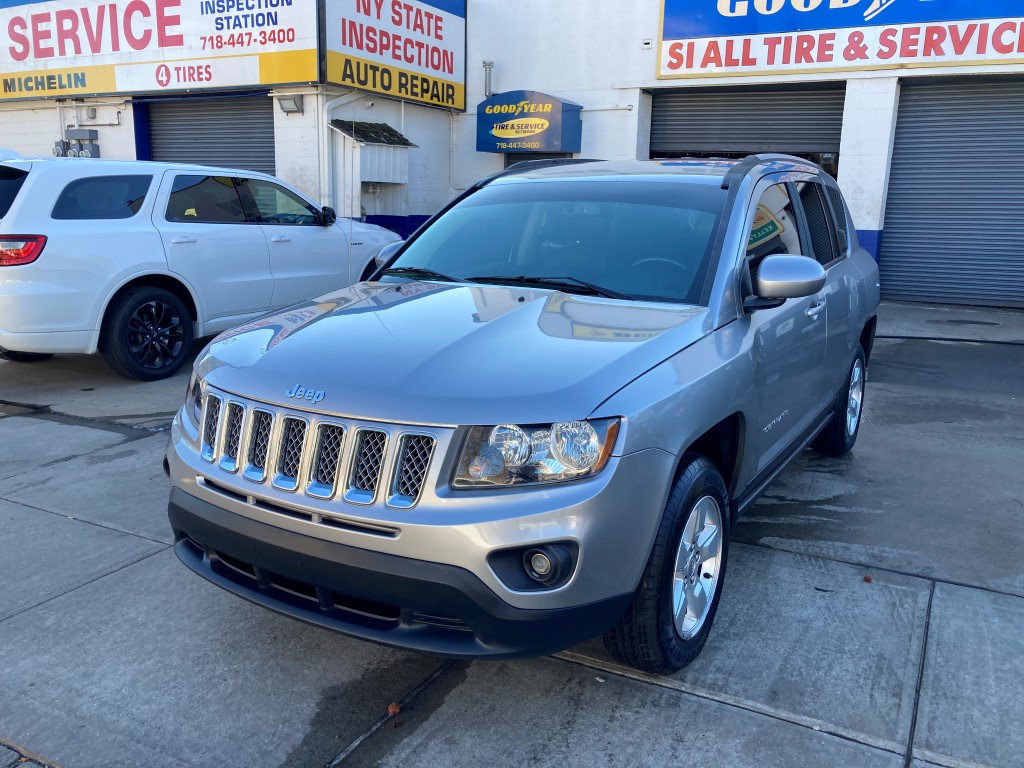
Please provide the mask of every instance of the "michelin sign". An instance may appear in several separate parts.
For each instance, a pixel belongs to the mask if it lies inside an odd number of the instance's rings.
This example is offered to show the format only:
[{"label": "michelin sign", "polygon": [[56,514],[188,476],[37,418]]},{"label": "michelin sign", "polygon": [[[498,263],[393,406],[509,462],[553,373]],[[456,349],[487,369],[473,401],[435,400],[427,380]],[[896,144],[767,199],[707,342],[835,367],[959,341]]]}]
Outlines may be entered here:
[{"label": "michelin sign", "polygon": [[1024,63],[1024,2],[1020,0],[664,0],[658,78],[852,71],[971,65]]}]

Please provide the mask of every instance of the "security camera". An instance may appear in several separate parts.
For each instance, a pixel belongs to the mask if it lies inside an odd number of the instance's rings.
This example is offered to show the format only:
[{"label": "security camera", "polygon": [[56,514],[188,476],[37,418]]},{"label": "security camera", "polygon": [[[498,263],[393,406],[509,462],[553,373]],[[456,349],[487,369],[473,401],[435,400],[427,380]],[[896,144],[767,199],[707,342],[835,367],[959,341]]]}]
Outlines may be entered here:
[{"label": "security camera", "polygon": [[375,106],[375,102],[372,100],[368,99],[363,101],[364,107],[367,108],[372,108]]}]

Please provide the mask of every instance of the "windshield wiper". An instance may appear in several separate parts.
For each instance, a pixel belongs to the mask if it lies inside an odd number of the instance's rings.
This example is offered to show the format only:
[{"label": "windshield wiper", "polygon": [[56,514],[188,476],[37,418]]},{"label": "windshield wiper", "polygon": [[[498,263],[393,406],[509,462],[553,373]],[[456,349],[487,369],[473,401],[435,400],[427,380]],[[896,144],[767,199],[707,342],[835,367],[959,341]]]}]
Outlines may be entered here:
[{"label": "windshield wiper", "polygon": [[634,296],[596,285],[571,276],[482,276],[463,279],[469,282],[494,283],[512,283],[533,284],[568,289],[575,292],[580,292],[581,287],[587,293],[607,298],[627,300],[635,300]]},{"label": "windshield wiper", "polygon": [[437,271],[428,268],[418,267],[396,267],[383,270],[382,275],[393,275],[409,277],[420,277],[448,282],[465,282],[464,278],[453,277]]}]

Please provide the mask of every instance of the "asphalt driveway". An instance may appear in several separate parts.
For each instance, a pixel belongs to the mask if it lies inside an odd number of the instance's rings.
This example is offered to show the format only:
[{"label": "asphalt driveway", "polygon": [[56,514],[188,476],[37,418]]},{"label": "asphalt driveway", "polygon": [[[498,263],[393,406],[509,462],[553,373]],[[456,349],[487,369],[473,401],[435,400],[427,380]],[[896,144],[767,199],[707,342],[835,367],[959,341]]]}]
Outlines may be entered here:
[{"label": "asphalt driveway", "polygon": [[366,644],[289,620],[235,598],[193,575],[176,561],[165,516],[167,485],[161,469],[167,423],[184,394],[186,376],[150,385],[120,380],[97,359],[65,357],[29,366],[0,361],[0,768],[19,761],[58,766],[236,766],[240,768],[382,765],[638,765],[959,767],[1024,765],[1024,397],[1024,313],[885,305],[870,374],[864,427],[854,453],[837,461],[806,452],[735,529],[725,593],[708,648],[691,667],[671,677],[651,677],[613,664],[596,641],[547,658],[514,662],[451,662]]}]

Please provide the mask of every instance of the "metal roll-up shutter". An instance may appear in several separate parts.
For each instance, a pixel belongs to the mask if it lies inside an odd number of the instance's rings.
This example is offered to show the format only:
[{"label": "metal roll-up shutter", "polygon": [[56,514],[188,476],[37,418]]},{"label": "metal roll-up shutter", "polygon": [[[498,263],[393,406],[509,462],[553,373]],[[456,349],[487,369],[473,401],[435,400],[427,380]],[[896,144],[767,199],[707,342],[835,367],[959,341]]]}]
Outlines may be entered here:
[{"label": "metal roll-up shutter", "polygon": [[964,78],[954,83],[902,84],[880,256],[883,295],[892,299],[1024,308],[1024,241],[1020,225],[1024,218],[1024,194],[1020,191],[1024,172],[1024,81],[1000,82]]},{"label": "metal roll-up shutter", "polygon": [[803,154],[839,152],[846,89],[842,87],[789,89],[777,88],[735,88],[714,91],[700,90],[657,92],[653,95],[652,114],[651,153],[653,157],[675,155],[682,153],[735,153],[780,152]]},{"label": "metal roll-up shutter", "polygon": [[154,101],[149,104],[151,156],[154,161],[192,163],[230,167],[275,174],[274,122],[273,99],[266,96],[257,96],[249,98],[203,99],[164,102]]}]

